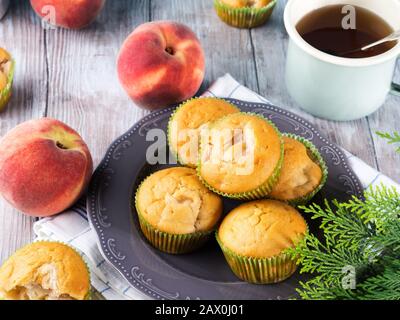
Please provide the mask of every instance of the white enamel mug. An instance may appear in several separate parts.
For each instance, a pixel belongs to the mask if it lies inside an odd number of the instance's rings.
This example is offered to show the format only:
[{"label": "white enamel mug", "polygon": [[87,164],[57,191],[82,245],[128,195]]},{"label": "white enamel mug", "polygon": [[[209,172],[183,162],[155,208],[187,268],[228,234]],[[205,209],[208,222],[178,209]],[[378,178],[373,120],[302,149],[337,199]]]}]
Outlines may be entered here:
[{"label": "white enamel mug", "polygon": [[400,85],[392,83],[397,59],[400,54],[400,43],[388,51],[380,55],[366,58],[354,59],[337,57],[325,53],[309,45],[296,30],[296,25],[307,13],[324,6],[338,4],[348,4],[366,8],[383,18],[395,30],[400,30],[400,0],[289,0],[285,8],[284,19],[286,29],[289,35],[289,42],[287,55],[286,76],[287,87],[290,94],[302,108],[313,115],[331,120],[345,121],[361,118],[375,112],[384,102],[389,92],[400,95]]}]

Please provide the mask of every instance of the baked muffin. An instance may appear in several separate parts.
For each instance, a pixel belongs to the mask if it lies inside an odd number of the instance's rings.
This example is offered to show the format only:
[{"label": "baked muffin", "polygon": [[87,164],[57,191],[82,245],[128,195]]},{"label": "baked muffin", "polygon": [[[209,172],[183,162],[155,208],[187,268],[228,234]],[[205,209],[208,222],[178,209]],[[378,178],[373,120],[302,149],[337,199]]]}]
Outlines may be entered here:
[{"label": "baked muffin", "polygon": [[285,203],[273,200],[261,200],[246,203],[241,205],[229,213],[221,224],[217,233],[217,240],[233,272],[241,279],[248,282],[258,284],[276,283],[284,280],[291,276],[296,270],[296,263],[285,250],[295,246],[304,236],[308,229],[305,221],[297,210]]},{"label": "baked muffin", "polygon": [[286,134],[283,136],[284,144],[284,159],[280,176],[277,183],[269,195],[270,198],[288,202],[293,205],[301,205],[306,203],[314,197],[317,192],[319,192],[326,182],[327,174],[327,167],[322,157],[314,145],[310,141],[292,134]]},{"label": "baked muffin", "polygon": [[214,192],[229,198],[248,200],[262,198],[268,194],[278,179],[283,158],[283,142],[280,134],[276,127],[268,120],[258,115],[249,113],[235,113],[218,120],[209,126],[208,135],[202,134],[200,153],[200,160],[198,168],[198,173],[204,184]]},{"label": "baked muffin", "polygon": [[24,247],[13,254],[4,264],[0,269],[0,299],[11,300],[84,300],[90,298],[90,278],[87,266],[79,254],[72,248],[64,244],[56,242],[35,242]]},{"label": "baked muffin", "polygon": [[11,97],[12,92],[12,88],[14,73],[14,61],[9,53],[4,49],[0,48],[0,112],[5,108]]},{"label": "baked muffin", "polygon": [[209,191],[199,180],[194,169],[182,167],[175,167],[159,171],[146,178],[137,190],[135,202],[141,228],[145,236],[154,247],[167,253],[178,254],[190,252],[198,248],[208,240],[219,222],[222,212],[222,202],[221,198]]},{"label": "baked muffin", "polygon": [[198,160],[198,151],[200,132],[207,124],[216,120],[226,115],[239,112],[240,110],[235,106],[222,99],[204,97],[206,98],[197,98],[189,100],[180,105],[172,115],[168,125],[168,135],[169,145],[172,152],[181,164],[190,167],[196,167]]},{"label": "baked muffin", "polygon": [[271,15],[278,0],[214,0],[214,6],[217,13],[221,20],[232,26],[240,28],[253,28],[265,24]]}]

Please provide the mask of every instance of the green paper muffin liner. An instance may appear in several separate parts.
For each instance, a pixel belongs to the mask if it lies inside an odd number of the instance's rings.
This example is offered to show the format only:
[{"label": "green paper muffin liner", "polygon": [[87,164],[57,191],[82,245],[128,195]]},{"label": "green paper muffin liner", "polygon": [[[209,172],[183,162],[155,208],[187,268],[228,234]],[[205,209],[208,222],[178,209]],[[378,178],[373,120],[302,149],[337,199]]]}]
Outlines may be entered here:
[{"label": "green paper muffin liner", "polygon": [[[192,98],[187,100],[183,102],[174,110],[169,119],[169,120],[167,128],[167,134],[168,144],[170,151],[173,155],[179,164],[183,165],[184,166],[192,168],[196,168],[196,165],[192,165],[184,162],[179,156],[178,150],[175,150],[172,143],[171,132],[171,125],[174,118],[180,109],[186,105],[189,102],[200,99],[205,98],[211,98],[209,97],[195,97],[197,98]],[[238,112],[240,112],[239,108],[233,104],[221,98],[215,97],[211,97],[214,99],[222,100],[223,101],[230,104],[235,107],[237,108]]]},{"label": "green paper muffin liner", "polygon": [[312,160],[317,163],[320,167],[322,171],[322,178],[318,187],[308,194],[304,196],[298,198],[285,201],[281,199],[270,197],[273,199],[286,202],[293,206],[299,206],[307,204],[324,186],[327,180],[328,174],[328,168],[325,161],[318,150],[312,142],[302,137],[289,133],[285,133],[282,135],[296,140],[302,143],[311,153],[313,159]]},{"label": "green paper muffin liner", "polygon": [[138,213],[139,221],[141,229],[144,235],[149,242],[157,249],[170,254],[183,254],[188,253],[194,251],[199,248],[207,242],[210,238],[213,232],[214,231],[204,232],[197,232],[189,234],[172,234],[160,231],[156,229],[152,226]]},{"label": "green paper muffin liner", "polygon": [[147,222],[140,212],[137,200],[137,196],[143,184],[151,175],[144,179],[137,189],[135,196],[135,206],[139,221],[140,227],[146,239],[150,242],[152,246],[161,251],[171,254],[185,254],[196,250],[206,243],[211,237],[215,229],[205,232],[197,232],[186,234],[174,234],[161,231],[157,229]]},{"label": "green paper muffin liner", "polygon": [[[235,253],[223,244],[218,235],[218,230],[215,234],[216,239],[224,255],[226,260],[232,271],[238,278],[244,281],[255,284],[271,284],[280,282],[285,280],[292,276],[296,272],[298,265],[298,260],[292,257],[291,254],[284,251],[280,254],[269,258],[259,258],[243,256]],[[309,225],[302,215],[299,213],[302,217],[306,225],[306,230],[304,236],[306,236],[309,232]]]},{"label": "green paper muffin liner", "polygon": [[234,274],[240,279],[247,282],[255,284],[271,284],[283,281],[290,277],[297,269],[297,262],[291,258],[289,254],[283,253],[273,257],[267,258],[261,258],[247,257],[236,254],[232,251],[223,245],[218,236],[218,231],[216,237],[218,243],[222,250],[226,260]]},{"label": "green paper muffin liner", "polygon": [[259,26],[265,24],[270,17],[277,2],[277,0],[273,0],[266,6],[262,8],[253,8],[249,7],[239,8],[234,8],[224,3],[220,0],[214,0],[214,6],[217,13],[221,20],[229,25],[240,28],[251,28]]},{"label": "green paper muffin liner", "polygon": [[[265,183],[253,190],[244,192],[236,193],[227,193],[219,190],[212,186],[202,177],[201,172],[201,146],[200,149],[200,157],[199,162],[197,168],[197,174],[199,178],[208,189],[215,193],[227,198],[235,199],[240,200],[255,200],[259,199],[266,198],[273,188],[278,181],[280,174],[283,162],[284,152],[284,146],[281,133],[273,122],[258,114],[249,112],[240,112],[244,114],[256,116],[265,121],[274,128],[278,135],[281,141],[281,151],[280,158],[274,171],[267,181]],[[225,118],[230,115],[223,117],[217,121],[223,120]]]},{"label": "green paper muffin liner", "polygon": [[15,66],[15,62],[16,61],[12,60],[11,68],[10,71],[8,75],[7,84],[5,88],[0,92],[0,112],[4,110],[10,99],[12,94],[12,90],[14,75]]},{"label": "green paper muffin liner", "polygon": [[[88,291],[83,300],[91,300],[92,298],[92,291],[91,278],[91,274],[90,269],[87,263],[80,253],[78,252],[76,248],[75,248],[69,244],[62,241],[50,240],[38,240],[33,242],[34,243],[55,243],[62,244],[69,247],[70,248],[78,254],[81,258],[81,259],[85,264],[88,273],[89,279],[89,286]],[[14,252],[3,264],[9,259],[16,253],[20,250],[21,250],[27,246],[31,245],[33,243],[31,243],[24,246],[23,246]],[[0,300],[5,300],[3,299],[0,298]]]}]

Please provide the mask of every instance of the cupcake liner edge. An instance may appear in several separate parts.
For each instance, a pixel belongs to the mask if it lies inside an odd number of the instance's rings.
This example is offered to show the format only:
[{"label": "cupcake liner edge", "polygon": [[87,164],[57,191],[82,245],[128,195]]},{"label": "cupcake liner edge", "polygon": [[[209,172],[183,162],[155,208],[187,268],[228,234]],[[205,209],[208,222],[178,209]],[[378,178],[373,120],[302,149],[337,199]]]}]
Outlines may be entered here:
[{"label": "cupcake liner edge", "polygon": [[224,245],[219,238],[217,231],[215,234],[218,243],[224,255],[226,260],[232,271],[237,277],[247,282],[255,284],[271,284],[283,281],[290,277],[297,269],[297,265],[296,260],[293,260],[291,256],[284,252],[278,255],[272,257],[266,258],[247,257],[235,253]]}]

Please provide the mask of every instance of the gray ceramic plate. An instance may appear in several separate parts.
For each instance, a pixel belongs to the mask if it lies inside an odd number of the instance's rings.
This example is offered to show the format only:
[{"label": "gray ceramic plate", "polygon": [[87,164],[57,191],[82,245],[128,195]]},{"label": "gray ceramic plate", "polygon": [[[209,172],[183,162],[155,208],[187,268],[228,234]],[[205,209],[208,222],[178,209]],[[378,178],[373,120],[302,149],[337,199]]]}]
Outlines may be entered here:
[{"label": "gray ceramic plate", "polygon": [[[202,250],[187,255],[175,256],[162,253],[152,248],[144,238],[140,231],[135,211],[132,207],[132,199],[137,186],[146,176],[160,168],[160,166],[150,166],[146,161],[146,149],[154,142],[146,140],[146,134],[150,129],[157,128],[166,130],[168,119],[175,108],[169,108],[151,114],[140,121],[110,146],[103,160],[95,172],[90,187],[87,204],[89,220],[98,237],[99,248],[106,259],[138,290],[155,299],[286,299],[294,297],[299,281],[305,279],[305,275],[296,274],[286,281],[275,285],[251,285],[238,280],[229,269],[215,241],[211,241]],[[251,103],[228,99],[245,111],[255,112],[273,121],[282,132],[290,132],[311,140],[319,149],[327,162],[329,169],[329,176],[327,184],[314,200],[317,204],[324,198],[346,199],[351,195],[361,196],[361,184],[347,163],[344,155],[338,147],[328,141],[309,123],[294,114],[271,105]],[[223,211],[228,212],[241,202],[225,199]],[[319,232],[315,222],[308,220],[312,232]]]}]

